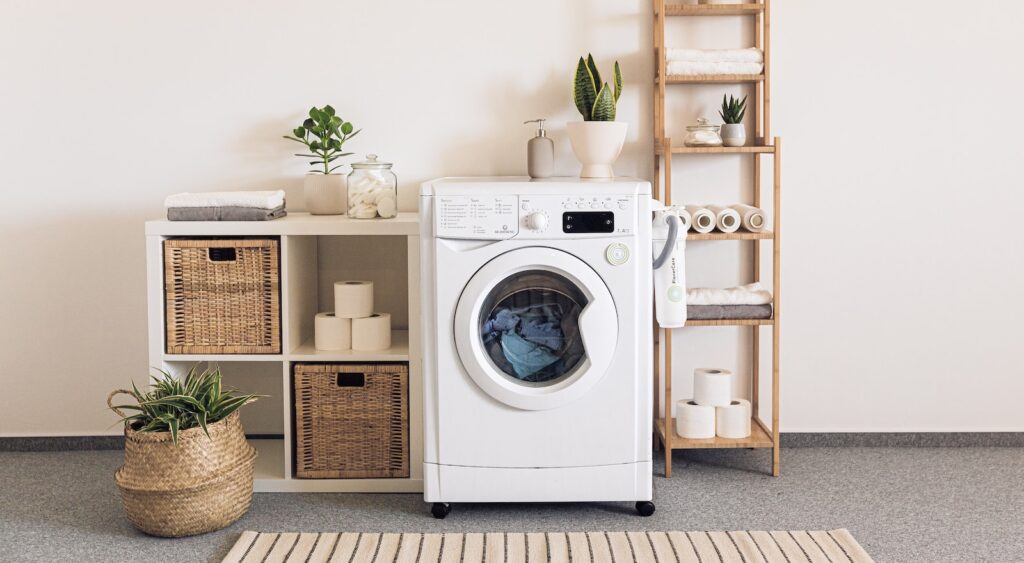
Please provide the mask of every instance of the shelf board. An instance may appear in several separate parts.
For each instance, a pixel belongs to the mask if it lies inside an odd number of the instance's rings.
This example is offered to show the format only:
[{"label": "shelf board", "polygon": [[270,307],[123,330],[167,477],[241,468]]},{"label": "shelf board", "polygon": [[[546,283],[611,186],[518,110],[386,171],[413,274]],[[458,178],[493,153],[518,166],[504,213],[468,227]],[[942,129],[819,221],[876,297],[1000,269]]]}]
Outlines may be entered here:
[{"label": "shelf board", "polygon": [[687,241],[694,241],[723,240],[769,240],[774,238],[774,234],[771,230],[767,230],[760,232],[755,232],[739,231],[732,233],[713,232],[709,233],[699,233],[691,232],[687,233]]},{"label": "shelf board", "polygon": [[[775,147],[770,145],[762,145],[760,146],[724,147],[699,147],[673,146],[672,150],[672,154],[775,154]],[[660,145],[655,147],[655,154],[661,155],[665,152]]]},{"label": "shelf board", "polygon": [[696,5],[678,4],[665,4],[665,12],[666,16],[719,16],[742,15],[756,15],[764,12],[764,4],[754,3],[746,3],[744,4],[700,4]]},{"label": "shelf board", "polygon": [[[692,439],[680,437],[676,432],[674,426],[671,430],[672,434],[671,438],[673,450],[682,449],[710,449],[733,448],[771,448],[775,445],[771,435],[754,417],[751,422],[752,433],[749,437],[740,439],[733,439],[717,437],[708,439]],[[656,421],[657,431],[662,440],[663,445],[665,442],[665,426],[666,420],[659,417]]]},{"label": "shelf board", "polygon": [[283,439],[253,439],[248,441],[258,452],[254,474],[254,492],[266,493],[271,492],[339,492],[418,493],[423,491],[423,479],[307,479],[285,478],[284,472],[286,461]]},{"label": "shelf board", "polygon": [[407,330],[392,330],[392,346],[388,349],[376,351],[358,351],[354,350],[336,351],[322,351],[315,348],[313,340],[307,340],[287,356],[292,361],[323,362],[364,362],[387,361],[409,361],[409,335]]},{"label": "shelf board", "polygon": [[280,354],[164,354],[163,356],[163,360],[167,362],[187,362],[191,363],[204,362],[283,362],[284,356]]},{"label": "shelf board", "polygon": [[684,328],[689,327],[724,326],[757,326],[774,325],[774,319],[723,319],[721,320],[687,320]]},{"label": "shelf board", "polygon": [[308,213],[290,212],[286,217],[268,221],[179,221],[155,220],[146,222],[146,234],[162,236],[265,236],[288,235],[419,235],[419,217],[417,212],[403,212],[391,219],[351,219],[344,215],[312,215]]},{"label": "shelf board", "polygon": [[697,84],[701,83],[710,84],[757,82],[764,81],[764,74],[727,74],[705,75],[678,75],[668,74],[666,84]]}]

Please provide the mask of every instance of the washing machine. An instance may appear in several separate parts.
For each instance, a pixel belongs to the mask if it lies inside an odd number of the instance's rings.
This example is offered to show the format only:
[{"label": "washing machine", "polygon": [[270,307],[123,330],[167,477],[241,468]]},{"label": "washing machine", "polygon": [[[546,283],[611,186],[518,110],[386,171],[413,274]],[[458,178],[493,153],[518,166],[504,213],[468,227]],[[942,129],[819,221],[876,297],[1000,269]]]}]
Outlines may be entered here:
[{"label": "washing machine", "polygon": [[582,181],[578,179],[530,180],[526,178],[445,178],[424,183],[420,191],[424,402],[424,495],[435,517],[445,518],[453,503],[631,501],[642,515],[652,514],[652,351],[651,208],[650,183],[638,180]]}]

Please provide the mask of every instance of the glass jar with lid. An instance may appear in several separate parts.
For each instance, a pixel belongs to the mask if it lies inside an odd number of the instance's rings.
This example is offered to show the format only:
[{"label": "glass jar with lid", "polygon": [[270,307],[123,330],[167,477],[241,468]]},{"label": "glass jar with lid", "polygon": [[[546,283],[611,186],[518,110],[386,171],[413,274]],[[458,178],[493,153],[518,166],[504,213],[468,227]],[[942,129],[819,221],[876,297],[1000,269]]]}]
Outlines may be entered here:
[{"label": "glass jar with lid", "polygon": [[690,147],[715,147],[722,146],[723,142],[720,133],[720,126],[711,124],[707,118],[702,117],[697,120],[697,125],[686,126],[687,134],[684,140],[684,145]]},{"label": "glass jar with lid", "polygon": [[391,218],[397,216],[397,176],[391,171],[392,163],[378,161],[378,156],[374,154],[367,154],[366,160],[350,164],[353,170],[347,177],[348,217],[360,219]]}]

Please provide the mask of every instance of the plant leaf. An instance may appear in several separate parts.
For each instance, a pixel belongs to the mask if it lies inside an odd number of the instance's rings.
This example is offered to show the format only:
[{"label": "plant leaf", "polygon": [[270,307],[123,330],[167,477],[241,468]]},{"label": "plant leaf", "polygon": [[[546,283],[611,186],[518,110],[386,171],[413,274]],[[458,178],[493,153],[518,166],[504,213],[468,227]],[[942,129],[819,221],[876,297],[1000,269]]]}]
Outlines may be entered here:
[{"label": "plant leaf", "polygon": [[573,96],[576,107],[586,122],[592,120],[592,109],[597,94],[594,85],[592,76],[588,67],[583,57],[579,57],[573,84]]},{"label": "plant leaf", "polygon": [[599,86],[603,83],[598,69],[592,55],[588,53],[587,60],[587,66],[590,72],[592,78],[595,91],[596,92]]},{"label": "plant leaf", "polygon": [[606,82],[597,96],[591,113],[593,121],[614,121],[616,114],[616,108],[613,94],[608,84]]},{"label": "plant leaf", "polygon": [[621,94],[623,84],[622,79],[619,63],[617,60],[614,65],[614,101],[617,103]]}]

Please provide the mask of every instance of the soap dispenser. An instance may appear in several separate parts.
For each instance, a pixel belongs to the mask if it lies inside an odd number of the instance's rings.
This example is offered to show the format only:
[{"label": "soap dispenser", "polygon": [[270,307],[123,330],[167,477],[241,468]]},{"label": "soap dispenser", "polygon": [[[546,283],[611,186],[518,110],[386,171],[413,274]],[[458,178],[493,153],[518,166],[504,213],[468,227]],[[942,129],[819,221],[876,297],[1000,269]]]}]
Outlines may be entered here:
[{"label": "soap dispenser", "polygon": [[552,140],[547,137],[544,127],[545,118],[533,119],[523,123],[538,123],[538,130],[537,135],[528,141],[527,160],[528,175],[534,179],[551,177],[554,172],[554,144]]}]

